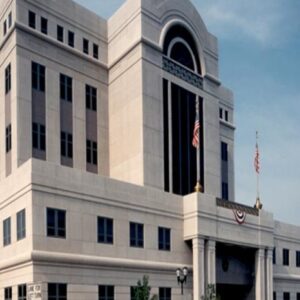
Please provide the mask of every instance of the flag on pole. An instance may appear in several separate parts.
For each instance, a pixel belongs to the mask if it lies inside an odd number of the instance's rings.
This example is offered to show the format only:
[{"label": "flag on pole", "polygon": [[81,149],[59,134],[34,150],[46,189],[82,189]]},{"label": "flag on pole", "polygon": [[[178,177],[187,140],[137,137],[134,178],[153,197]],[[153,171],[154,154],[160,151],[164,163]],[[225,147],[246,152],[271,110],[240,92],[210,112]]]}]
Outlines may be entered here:
[{"label": "flag on pole", "polygon": [[259,174],[260,172],[260,164],[259,157],[260,159],[258,144],[256,141],[256,148],[254,161],[254,165],[256,173]]},{"label": "flag on pole", "polygon": [[200,128],[199,113],[197,107],[198,109],[198,105],[196,105],[196,114],[194,126],[193,135],[192,145],[196,148],[199,148],[199,138]]}]

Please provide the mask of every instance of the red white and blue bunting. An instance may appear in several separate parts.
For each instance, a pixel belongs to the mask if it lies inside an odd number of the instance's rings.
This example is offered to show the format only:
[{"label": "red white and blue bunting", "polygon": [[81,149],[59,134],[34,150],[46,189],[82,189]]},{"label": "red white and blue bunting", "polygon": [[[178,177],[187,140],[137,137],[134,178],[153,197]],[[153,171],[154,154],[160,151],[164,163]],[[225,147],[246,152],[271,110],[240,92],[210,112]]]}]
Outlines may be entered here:
[{"label": "red white and blue bunting", "polygon": [[243,211],[237,209],[233,209],[233,212],[237,223],[241,225],[242,224],[245,222],[246,217],[246,213]]}]

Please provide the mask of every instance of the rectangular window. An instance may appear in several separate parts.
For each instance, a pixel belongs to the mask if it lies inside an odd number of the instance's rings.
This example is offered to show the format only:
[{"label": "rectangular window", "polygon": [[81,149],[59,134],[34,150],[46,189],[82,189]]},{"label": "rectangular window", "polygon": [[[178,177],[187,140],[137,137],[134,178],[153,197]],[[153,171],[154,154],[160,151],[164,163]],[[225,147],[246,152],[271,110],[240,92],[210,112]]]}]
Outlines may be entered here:
[{"label": "rectangular window", "polygon": [[5,288],[4,289],[4,300],[12,300],[12,287],[7,287]]},{"label": "rectangular window", "polygon": [[17,240],[20,240],[26,237],[26,219],[25,208],[17,213]]},{"label": "rectangular window", "polygon": [[91,86],[87,85],[86,86],[86,108],[92,110],[97,111],[97,89]]},{"label": "rectangular window", "polygon": [[42,33],[47,35],[48,33],[48,20],[46,18],[42,17],[41,18],[41,31]]},{"label": "rectangular window", "polygon": [[7,154],[10,150],[11,152],[12,146],[12,133],[11,124],[9,124],[6,128],[6,133],[5,131],[6,139],[6,152]]},{"label": "rectangular window", "polygon": [[98,225],[97,223],[98,231],[98,243],[102,243],[113,244],[113,219],[102,217],[98,217]]},{"label": "rectangular window", "polygon": [[74,43],[75,39],[74,32],[70,31],[68,31],[68,44],[69,46],[74,48]]},{"label": "rectangular window", "polygon": [[37,91],[45,92],[45,66],[39,64],[34,62],[32,62],[32,89],[39,90]]},{"label": "rectangular window", "polygon": [[276,300],[276,292],[273,292],[273,300]]},{"label": "rectangular window", "polygon": [[5,36],[7,32],[7,24],[6,19],[3,24],[3,35]]},{"label": "rectangular window", "polygon": [[228,161],[228,147],[227,143],[223,142],[221,142],[221,157],[222,161]]},{"label": "rectangular window", "polygon": [[300,300],[300,293],[297,293],[296,295],[296,299],[299,300]]},{"label": "rectangular window", "polygon": [[41,151],[45,151],[46,149],[46,139],[45,126],[41,124],[36,123],[32,123],[32,146],[33,148]]},{"label": "rectangular window", "polygon": [[171,300],[171,288],[165,287],[160,287],[159,290],[159,300]]},{"label": "rectangular window", "polygon": [[11,64],[10,64],[6,67],[5,72],[5,94],[9,93],[9,92],[11,89]]},{"label": "rectangular window", "polygon": [[288,292],[284,292],[283,295],[283,300],[290,300],[290,293]]},{"label": "rectangular window", "polygon": [[223,109],[221,108],[219,108],[219,118],[222,119],[223,117]]},{"label": "rectangular window", "polygon": [[159,227],[158,228],[158,248],[159,250],[163,250],[170,251],[171,245],[171,231],[169,228]]},{"label": "rectangular window", "polygon": [[229,119],[228,116],[228,112],[229,111],[225,110],[225,121],[229,122],[228,121]]},{"label": "rectangular window", "polygon": [[57,40],[61,42],[65,41],[64,40],[64,28],[62,26],[58,25],[57,26]]},{"label": "rectangular window", "polygon": [[99,46],[97,44],[93,44],[93,57],[97,59],[99,58]]},{"label": "rectangular window", "polygon": [[86,142],[86,156],[87,163],[95,165],[97,165],[97,142],[92,141],[88,140]]},{"label": "rectangular window", "polygon": [[89,41],[87,39],[83,38],[83,51],[85,54],[89,54]]},{"label": "rectangular window", "polygon": [[273,264],[276,264],[276,248],[273,248]]},{"label": "rectangular window", "polygon": [[110,285],[99,285],[98,290],[99,295],[98,299],[101,300],[114,300],[114,286]]},{"label": "rectangular window", "polygon": [[296,251],[296,267],[300,267],[300,251]]},{"label": "rectangular window", "polygon": [[73,143],[72,134],[61,131],[61,156],[67,157],[69,158],[73,158]]},{"label": "rectangular window", "polygon": [[132,222],[130,222],[130,246],[132,247],[136,247],[143,248],[144,246],[144,233],[143,226],[145,225],[141,224]]},{"label": "rectangular window", "polygon": [[285,266],[289,266],[289,250],[287,249],[283,249],[283,265]]},{"label": "rectangular window", "polygon": [[29,11],[28,16],[28,21],[29,27],[33,28],[34,30],[36,27],[36,14],[34,12],[30,11]]},{"label": "rectangular window", "polygon": [[58,209],[48,208],[47,209],[47,236],[52,237],[66,238],[66,211]]},{"label": "rectangular window", "polygon": [[12,13],[10,12],[8,16],[8,27],[9,29],[12,25]]},{"label": "rectangular window", "polygon": [[61,74],[60,75],[60,99],[70,102],[72,102],[72,78],[68,76]]},{"label": "rectangular window", "polygon": [[228,187],[228,183],[224,182],[222,182],[222,199],[227,200],[229,199]]},{"label": "rectangular window", "polygon": [[59,283],[48,283],[48,300],[67,300],[67,284]]},{"label": "rectangular window", "polygon": [[3,245],[6,246],[10,244],[11,242],[11,219],[10,217],[6,219],[3,222]]},{"label": "rectangular window", "polygon": [[27,298],[27,293],[26,284],[21,284],[23,285],[18,285],[18,300],[26,300]]},{"label": "rectangular window", "polygon": [[131,286],[130,289],[130,300],[136,300],[135,293],[136,286]]}]

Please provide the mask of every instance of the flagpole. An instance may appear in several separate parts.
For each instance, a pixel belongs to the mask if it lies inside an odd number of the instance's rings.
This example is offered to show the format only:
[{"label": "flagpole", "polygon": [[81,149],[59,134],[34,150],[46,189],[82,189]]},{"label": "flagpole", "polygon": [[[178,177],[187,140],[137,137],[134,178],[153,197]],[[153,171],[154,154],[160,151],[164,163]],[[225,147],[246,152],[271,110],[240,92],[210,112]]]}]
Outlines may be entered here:
[{"label": "flagpole", "polygon": [[[197,163],[196,171],[197,175],[196,173],[197,181],[195,187],[195,192],[200,192],[204,191],[202,190],[200,174],[200,127],[199,125],[199,129],[197,133],[198,135],[198,145],[196,148],[196,165]],[[198,121],[200,125],[199,110],[199,97],[196,97],[196,108],[195,106],[196,112],[196,119],[198,116]]]},{"label": "flagpole", "polygon": [[259,154],[258,141],[258,131],[256,131],[256,145],[255,162],[255,168],[257,180],[257,195],[256,199],[255,208],[260,209],[262,209],[262,205],[263,206],[260,200],[259,180],[260,168]]}]

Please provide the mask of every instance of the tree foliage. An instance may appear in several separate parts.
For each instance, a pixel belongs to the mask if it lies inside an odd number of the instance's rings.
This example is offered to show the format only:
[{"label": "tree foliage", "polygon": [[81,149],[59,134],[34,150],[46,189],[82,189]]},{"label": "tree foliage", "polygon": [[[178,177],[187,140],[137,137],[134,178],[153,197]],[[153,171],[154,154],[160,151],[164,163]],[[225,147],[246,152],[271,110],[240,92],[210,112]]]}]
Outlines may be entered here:
[{"label": "tree foliage", "polygon": [[157,295],[153,295],[150,299],[150,296],[151,286],[149,286],[149,277],[144,275],[141,282],[141,280],[138,280],[137,285],[138,286],[134,287],[133,292],[134,300],[157,300]]}]

